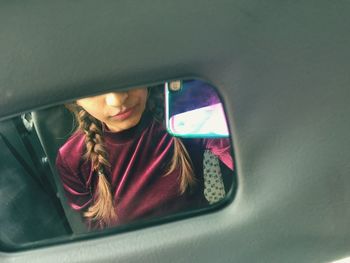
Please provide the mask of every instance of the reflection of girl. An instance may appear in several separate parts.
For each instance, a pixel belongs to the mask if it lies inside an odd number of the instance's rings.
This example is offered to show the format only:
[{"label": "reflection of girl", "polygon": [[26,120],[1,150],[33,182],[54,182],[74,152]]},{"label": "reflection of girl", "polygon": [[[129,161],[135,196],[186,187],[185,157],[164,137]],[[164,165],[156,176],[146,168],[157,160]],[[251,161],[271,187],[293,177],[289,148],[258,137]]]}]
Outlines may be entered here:
[{"label": "reflection of girl", "polygon": [[233,164],[228,140],[182,140],[170,136],[155,117],[154,96],[150,95],[147,103],[148,91],[146,87],[132,90],[105,94],[77,100],[70,108],[75,114],[79,124],[78,131],[60,148],[57,158],[56,163],[70,206],[82,214],[90,228],[103,228],[140,219],[162,216],[185,210],[202,207],[208,204],[203,194],[203,176],[197,176],[203,174],[203,153],[207,148],[232,170]]}]

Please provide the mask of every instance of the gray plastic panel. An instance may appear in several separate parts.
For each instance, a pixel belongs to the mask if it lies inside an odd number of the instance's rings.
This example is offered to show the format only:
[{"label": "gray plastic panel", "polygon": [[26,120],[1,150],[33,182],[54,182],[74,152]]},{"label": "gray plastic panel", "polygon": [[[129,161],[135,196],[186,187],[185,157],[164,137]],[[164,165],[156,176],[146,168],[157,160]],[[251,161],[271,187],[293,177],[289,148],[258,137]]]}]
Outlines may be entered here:
[{"label": "gray plastic panel", "polygon": [[4,116],[50,103],[94,92],[101,88],[109,89],[129,86],[182,76],[201,76],[218,86],[224,97],[233,133],[239,178],[237,197],[233,203],[219,212],[110,237],[18,253],[0,255],[1,262],[231,262],[326,262],[350,256],[350,190],[350,120],[350,73],[349,1],[193,1],[57,1],[1,1],[0,6],[0,113]]}]

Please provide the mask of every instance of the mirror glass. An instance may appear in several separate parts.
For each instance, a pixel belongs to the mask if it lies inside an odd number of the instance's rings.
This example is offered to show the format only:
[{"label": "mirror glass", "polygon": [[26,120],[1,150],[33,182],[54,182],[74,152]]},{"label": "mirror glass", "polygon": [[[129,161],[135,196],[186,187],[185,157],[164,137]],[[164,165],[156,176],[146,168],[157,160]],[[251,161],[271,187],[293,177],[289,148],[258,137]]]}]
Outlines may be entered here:
[{"label": "mirror glass", "polygon": [[214,209],[232,199],[236,183],[233,153],[222,104],[216,90],[206,82],[194,79],[162,82],[156,85],[147,85],[121,90],[109,90],[60,105],[26,113],[0,123],[0,155],[2,173],[0,183],[1,196],[0,207],[0,246],[3,251],[18,250],[77,239],[94,237],[108,233],[114,233],[166,222],[200,214]]}]

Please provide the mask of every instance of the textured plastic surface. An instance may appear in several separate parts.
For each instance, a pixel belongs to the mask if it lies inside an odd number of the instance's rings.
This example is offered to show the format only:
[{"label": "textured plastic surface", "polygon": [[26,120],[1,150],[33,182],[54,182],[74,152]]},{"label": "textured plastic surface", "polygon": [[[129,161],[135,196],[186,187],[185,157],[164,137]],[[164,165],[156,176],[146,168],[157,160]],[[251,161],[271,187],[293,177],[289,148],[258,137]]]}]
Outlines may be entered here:
[{"label": "textured plastic surface", "polygon": [[215,84],[222,93],[234,138],[239,180],[237,196],[234,202],[221,211],[203,216],[100,239],[11,254],[0,254],[0,262],[227,262],[326,262],[349,256],[350,240],[350,175],[350,110],[349,45],[350,3],[346,1],[259,1],[255,0],[217,1],[55,1],[39,1],[1,1],[0,6],[0,112],[4,116],[34,107],[90,93],[102,88],[111,89],[184,76],[200,76]]}]

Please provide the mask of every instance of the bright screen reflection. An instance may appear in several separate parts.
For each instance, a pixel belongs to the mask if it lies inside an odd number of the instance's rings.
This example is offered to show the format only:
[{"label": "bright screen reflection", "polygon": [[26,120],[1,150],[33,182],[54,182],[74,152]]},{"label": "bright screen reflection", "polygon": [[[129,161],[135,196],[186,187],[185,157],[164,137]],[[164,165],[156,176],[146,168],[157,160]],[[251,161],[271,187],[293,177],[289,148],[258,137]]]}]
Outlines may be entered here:
[{"label": "bright screen reflection", "polygon": [[170,128],[173,133],[183,135],[191,135],[195,134],[198,136],[200,135],[208,137],[225,137],[229,136],[229,133],[225,117],[224,110],[221,103],[217,103],[212,105],[189,111],[183,113],[177,114],[171,117],[169,122]]},{"label": "bright screen reflection", "polygon": [[165,102],[166,126],[169,133],[176,137],[191,138],[225,138],[229,137],[229,132],[224,110],[223,105],[217,92],[214,87],[207,82],[195,79],[191,79],[189,80],[178,80],[165,83]]}]

